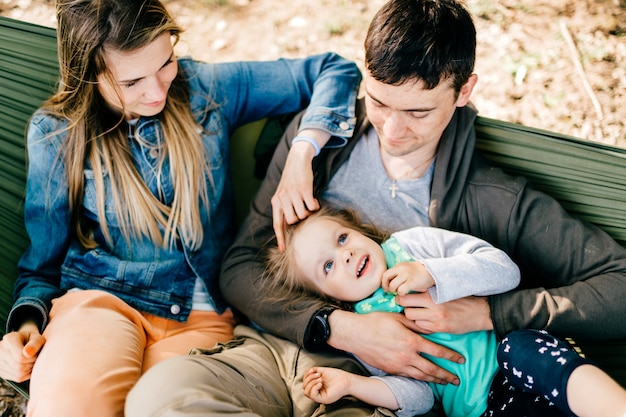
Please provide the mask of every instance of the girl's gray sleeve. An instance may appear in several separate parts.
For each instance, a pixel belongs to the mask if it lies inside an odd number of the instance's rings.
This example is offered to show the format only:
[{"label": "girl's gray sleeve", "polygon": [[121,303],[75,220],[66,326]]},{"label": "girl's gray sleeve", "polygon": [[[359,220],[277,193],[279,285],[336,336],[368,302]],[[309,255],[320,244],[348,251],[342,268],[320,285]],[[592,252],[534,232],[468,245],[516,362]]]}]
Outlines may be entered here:
[{"label": "girl's gray sleeve", "polygon": [[410,378],[390,375],[384,376],[370,376],[380,380],[387,385],[394,395],[399,406],[398,410],[394,410],[396,417],[412,417],[418,415],[424,414],[431,410],[434,404],[434,398],[432,390],[426,382]]},{"label": "girl's gray sleeve", "polygon": [[436,285],[429,290],[432,298],[437,304],[473,295],[484,296],[505,292],[516,288],[520,280],[519,268],[509,257],[505,252],[494,247],[485,241],[473,236],[432,227],[416,227],[395,233],[394,236],[414,259],[424,264],[435,280]]},{"label": "girl's gray sleeve", "polygon": [[368,370],[372,378],[377,378],[387,385],[393,394],[400,408],[394,412],[397,417],[411,417],[427,413],[434,406],[434,397],[433,392],[429,385],[425,382],[410,378],[390,375],[377,368],[371,366],[362,361],[360,361],[364,367]]}]

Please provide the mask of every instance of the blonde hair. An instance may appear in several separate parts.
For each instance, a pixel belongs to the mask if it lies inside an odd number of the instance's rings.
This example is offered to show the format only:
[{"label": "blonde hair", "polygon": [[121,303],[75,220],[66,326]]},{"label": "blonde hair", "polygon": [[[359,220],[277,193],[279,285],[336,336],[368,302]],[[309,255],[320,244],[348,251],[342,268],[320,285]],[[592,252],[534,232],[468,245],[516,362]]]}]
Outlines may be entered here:
[{"label": "blonde hair", "polygon": [[325,206],[300,222],[287,227],[285,231],[285,250],[279,251],[277,247],[272,247],[267,250],[266,265],[263,284],[267,287],[267,292],[272,299],[263,301],[280,301],[289,303],[289,301],[297,302],[298,297],[306,294],[313,295],[325,300],[338,302],[324,295],[306,279],[298,273],[296,266],[294,245],[292,243],[294,236],[303,225],[316,219],[326,218],[334,221],[345,227],[356,231],[380,244],[389,237],[388,233],[370,224],[364,223],[355,211],[347,209],[337,209]]},{"label": "blonde hair", "polygon": [[110,110],[98,89],[97,76],[114,80],[105,62],[105,50],[133,51],[145,46],[164,33],[169,33],[176,43],[181,31],[159,0],[57,0],[58,52],[61,76],[58,91],[44,104],[43,111],[67,121],[60,157],[65,166],[68,180],[71,223],[81,244],[89,249],[97,246],[93,236],[93,226],[80,216],[85,185],[83,172],[88,164],[93,169],[96,193],[99,224],[106,241],[112,243],[105,211],[105,177],[113,198],[116,217],[122,234],[129,243],[132,238],[147,237],[157,245],[171,247],[179,237],[191,248],[199,248],[203,238],[200,201],[208,207],[207,179],[211,180],[210,170],[201,139],[199,126],[191,112],[186,82],[180,70],[169,90],[164,110],[157,116],[161,124],[164,142],[158,165],[158,175],[162,173],[164,159],[169,160],[174,191],[174,198],[170,206],[163,203],[150,190],[133,164],[128,137],[129,127],[124,118],[124,111],[118,113]]}]

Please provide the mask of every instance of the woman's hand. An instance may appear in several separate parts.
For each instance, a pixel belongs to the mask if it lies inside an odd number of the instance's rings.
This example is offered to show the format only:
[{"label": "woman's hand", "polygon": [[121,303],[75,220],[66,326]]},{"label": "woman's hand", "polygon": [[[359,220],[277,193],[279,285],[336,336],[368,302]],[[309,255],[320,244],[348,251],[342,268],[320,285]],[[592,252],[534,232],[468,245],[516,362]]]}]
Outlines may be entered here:
[{"label": "woman's hand", "polygon": [[40,351],[45,343],[45,339],[41,334],[36,324],[32,322],[25,322],[18,331],[14,331],[5,335],[0,342],[0,377],[16,382],[21,382],[30,379],[33,366]]},{"label": "woman's hand", "polygon": [[[284,250],[285,245],[284,238],[284,229],[286,224],[293,224],[308,217],[310,213],[319,209],[319,203],[313,194],[313,178],[312,161],[316,153],[316,148],[311,144],[300,140],[292,145],[286,160],[279,185],[271,199],[273,219],[273,226],[276,236],[279,250]],[[299,132],[298,136],[305,136],[316,142],[319,148],[323,147],[330,138],[330,134],[321,130],[307,129]]]}]

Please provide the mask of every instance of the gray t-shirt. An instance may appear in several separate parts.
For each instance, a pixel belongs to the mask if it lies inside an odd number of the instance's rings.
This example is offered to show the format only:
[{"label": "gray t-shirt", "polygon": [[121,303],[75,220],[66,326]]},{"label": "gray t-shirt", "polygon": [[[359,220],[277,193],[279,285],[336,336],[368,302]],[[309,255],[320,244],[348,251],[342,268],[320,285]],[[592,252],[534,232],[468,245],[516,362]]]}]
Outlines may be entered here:
[{"label": "gray t-shirt", "polygon": [[[378,138],[375,129],[370,128],[358,142],[348,158],[342,165],[331,180],[326,191],[322,194],[322,199],[332,206],[343,208],[347,207],[357,211],[365,222],[372,223],[389,233],[417,226],[429,226],[428,210],[430,201],[430,191],[435,163],[434,161],[426,172],[420,179],[396,180],[396,197],[392,198],[392,189],[393,180],[389,178],[384,168],[380,154]],[[364,172],[370,174],[365,177]]]}]

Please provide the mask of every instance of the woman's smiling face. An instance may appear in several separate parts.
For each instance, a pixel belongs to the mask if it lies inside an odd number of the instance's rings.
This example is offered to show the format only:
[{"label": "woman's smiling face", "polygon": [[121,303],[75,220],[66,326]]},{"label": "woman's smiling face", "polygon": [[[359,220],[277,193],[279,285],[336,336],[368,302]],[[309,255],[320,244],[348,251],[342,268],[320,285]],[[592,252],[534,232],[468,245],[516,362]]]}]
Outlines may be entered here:
[{"label": "woman's smiling face", "polygon": [[165,32],[146,46],[137,50],[128,52],[109,50],[105,51],[105,60],[116,85],[112,85],[110,80],[101,75],[98,79],[100,92],[109,105],[120,112],[124,107],[126,119],[131,119],[141,116],[153,116],[161,112],[165,106],[168,91],[178,71],[170,34]]},{"label": "woman's smiling face", "polygon": [[294,253],[294,261],[299,275],[320,292],[338,300],[350,302],[358,301],[369,296],[381,286],[382,275],[387,268],[383,250],[375,241],[352,229],[344,226],[329,217],[310,218],[296,230],[290,243],[293,247]]}]

